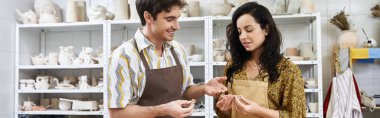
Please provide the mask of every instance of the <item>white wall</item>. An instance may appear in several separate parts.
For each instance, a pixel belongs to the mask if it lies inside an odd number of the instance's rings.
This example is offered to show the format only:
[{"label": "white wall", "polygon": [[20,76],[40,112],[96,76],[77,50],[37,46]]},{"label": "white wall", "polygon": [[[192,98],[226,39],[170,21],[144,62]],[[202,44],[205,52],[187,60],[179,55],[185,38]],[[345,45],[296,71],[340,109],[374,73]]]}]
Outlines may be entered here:
[{"label": "white wall", "polygon": [[14,79],[15,81],[14,74],[14,69],[15,71],[14,62],[15,50],[14,46],[15,40],[15,30],[14,26],[16,22],[15,18],[16,14],[14,9],[19,8],[22,12],[32,7],[32,0],[2,0],[0,4],[0,30],[1,34],[0,41],[0,82],[0,86],[2,90],[0,92],[0,106],[0,118],[9,118],[14,116],[14,107],[15,109],[14,102]]}]

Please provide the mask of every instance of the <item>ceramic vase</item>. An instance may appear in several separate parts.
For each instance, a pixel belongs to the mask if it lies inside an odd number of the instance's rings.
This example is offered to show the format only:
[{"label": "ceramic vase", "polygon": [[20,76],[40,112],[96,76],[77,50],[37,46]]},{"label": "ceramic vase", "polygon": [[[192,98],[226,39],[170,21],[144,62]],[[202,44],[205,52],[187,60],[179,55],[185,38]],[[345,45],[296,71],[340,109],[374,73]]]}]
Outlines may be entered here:
[{"label": "ceramic vase", "polygon": [[300,13],[311,13],[315,12],[314,0],[300,0]]},{"label": "ceramic vase", "polygon": [[342,34],[339,37],[339,43],[340,49],[347,48],[356,48],[358,44],[359,39],[358,38],[355,31],[349,30],[344,30],[343,32],[342,30]]},{"label": "ceramic vase", "polygon": [[128,0],[113,0],[114,11],[115,15],[115,20],[127,20],[128,18],[129,13],[128,9],[129,11],[128,6]]},{"label": "ceramic vase", "polygon": [[77,0],[67,0],[66,3],[66,13],[65,22],[78,22],[77,12],[76,1]]},{"label": "ceramic vase", "polygon": [[129,0],[128,3],[129,1],[130,13],[130,18],[128,19],[132,20],[139,19],[139,17],[136,6],[136,0]]},{"label": "ceramic vase", "polygon": [[211,5],[211,14],[214,16],[226,16],[230,13],[232,6],[232,5],[225,0],[222,2],[214,2],[210,3]]},{"label": "ceramic vase", "polygon": [[312,48],[313,44],[310,42],[302,42],[300,46],[300,54],[301,52],[300,56],[305,57],[307,58],[305,59],[312,59],[314,55]]},{"label": "ceramic vase", "polygon": [[189,17],[196,17],[200,16],[200,6],[199,1],[192,1],[188,3],[189,5],[188,11],[189,9],[188,13]]}]

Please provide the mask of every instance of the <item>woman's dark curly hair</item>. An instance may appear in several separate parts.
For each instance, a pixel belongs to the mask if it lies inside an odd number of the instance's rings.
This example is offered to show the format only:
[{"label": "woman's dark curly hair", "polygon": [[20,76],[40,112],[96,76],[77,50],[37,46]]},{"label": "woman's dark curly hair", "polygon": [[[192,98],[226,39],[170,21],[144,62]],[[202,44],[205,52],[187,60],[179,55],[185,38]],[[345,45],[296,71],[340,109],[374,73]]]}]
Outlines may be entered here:
[{"label": "woman's dark curly hair", "polygon": [[259,62],[257,62],[261,65],[259,73],[263,70],[267,70],[269,77],[269,82],[275,82],[279,76],[279,71],[277,67],[280,61],[284,58],[282,54],[280,54],[280,48],[282,41],[281,34],[277,28],[275,23],[268,9],[261,5],[254,2],[250,2],[243,5],[237,9],[234,13],[232,17],[232,23],[229,24],[226,29],[226,33],[228,41],[226,46],[232,57],[232,65],[230,65],[226,72],[227,77],[227,81],[232,83],[232,78],[233,74],[243,69],[245,63],[253,56],[251,52],[246,51],[240,41],[239,37],[239,33],[237,29],[237,22],[238,18],[245,14],[248,14],[252,16],[260,26],[263,29],[267,29],[268,33],[262,46],[263,49],[259,57]]}]

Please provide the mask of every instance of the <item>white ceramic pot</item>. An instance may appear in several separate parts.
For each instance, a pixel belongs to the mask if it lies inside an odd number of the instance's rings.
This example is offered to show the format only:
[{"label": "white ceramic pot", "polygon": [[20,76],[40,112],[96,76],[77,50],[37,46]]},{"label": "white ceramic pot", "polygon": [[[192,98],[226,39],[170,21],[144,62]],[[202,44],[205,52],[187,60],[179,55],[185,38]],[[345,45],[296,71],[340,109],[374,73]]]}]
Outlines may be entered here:
[{"label": "white ceramic pot", "polygon": [[129,4],[130,10],[129,8],[130,12],[130,18],[128,19],[133,20],[139,19],[139,17],[136,6],[136,0],[129,0],[129,2],[128,0]]},{"label": "white ceramic pot", "polygon": [[59,102],[59,106],[58,106],[60,110],[62,110],[66,111],[71,109],[71,105],[73,104],[69,101],[60,100]]},{"label": "white ceramic pot", "polygon": [[[36,13],[39,18],[40,16],[40,21],[41,19],[41,14],[43,13],[54,14],[54,17],[51,17],[52,19],[54,18],[54,21],[59,22],[61,22],[61,14],[60,9],[57,4],[54,3],[50,0],[34,0],[34,8]],[[47,19],[48,18],[44,18],[44,17],[48,17],[49,16],[45,16],[44,15],[43,19]],[[46,20],[42,20],[44,24],[45,23],[48,23],[44,21]],[[53,13],[54,12],[56,13]]]},{"label": "white ceramic pot", "polygon": [[66,0],[66,15],[65,22],[78,22],[78,18],[77,15],[78,17],[77,10],[78,10],[76,5],[76,1],[78,0]]},{"label": "white ceramic pot", "polygon": [[129,15],[128,0],[113,0],[114,11],[115,15],[115,20],[128,20]]},{"label": "white ceramic pot", "polygon": [[33,109],[31,108],[37,105],[33,102],[31,101],[30,101],[24,101],[23,103],[23,107],[24,111],[30,111]]},{"label": "white ceramic pot", "polygon": [[309,109],[311,112],[312,113],[317,113],[318,111],[318,102],[310,102],[309,105]]},{"label": "white ceramic pot", "polygon": [[50,52],[52,53],[49,53],[47,65],[58,65],[58,53],[54,52]]},{"label": "white ceramic pot", "polygon": [[345,30],[343,31],[342,32],[342,33],[339,38],[339,43],[340,49],[347,48],[356,48],[358,45],[359,40],[357,36],[355,31],[349,30]]},{"label": "white ceramic pot", "polygon": [[203,55],[201,54],[195,54],[190,56],[189,55],[189,60],[193,62],[198,62],[202,61],[203,57]]},{"label": "white ceramic pot", "polygon": [[189,17],[196,17],[200,16],[200,6],[199,1],[191,1],[188,3],[189,5],[188,11],[189,9],[188,13]]},{"label": "white ceramic pot", "polygon": [[313,44],[310,42],[301,42],[300,47],[300,52],[301,54],[299,55],[307,59],[312,59],[314,58],[314,54],[312,48],[313,48]]},{"label": "white ceramic pot", "polygon": [[311,13],[315,12],[314,0],[300,0],[300,13]]},{"label": "white ceramic pot", "polygon": [[211,14],[214,16],[227,16],[230,12],[232,7],[231,4],[227,3],[229,2],[223,1],[225,2],[213,2],[209,3],[211,4]]},{"label": "white ceramic pot", "polygon": [[24,24],[37,24],[37,14],[31,10],[26,11],[28,12],[22,13],[17,9],[16,10],[17,14],[21,17],[17,19],[22,22]]}]

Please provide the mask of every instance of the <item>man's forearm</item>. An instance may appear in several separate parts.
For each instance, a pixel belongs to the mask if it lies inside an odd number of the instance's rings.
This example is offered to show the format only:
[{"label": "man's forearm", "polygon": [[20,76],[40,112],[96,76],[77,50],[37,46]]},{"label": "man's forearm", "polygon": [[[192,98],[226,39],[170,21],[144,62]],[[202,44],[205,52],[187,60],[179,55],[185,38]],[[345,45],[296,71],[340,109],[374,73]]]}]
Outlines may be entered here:
[{"label": "man's forearm", "polygon": [[161,106],[163,105],[153,106],[146,106],[132,105],[128,105],[124,108],[109,108],[110,118],[146,118],[150,118],[159,116],[163,116],[166,115],[164,107]]},{"label": "man's forearm", "polygon": [[183,98],[188,100],[192,99],[196,99],[200,97],[205,94],[204,89],[204,85],[191,85],[193,86],[189,86],[185,92],[184,91]]}]

